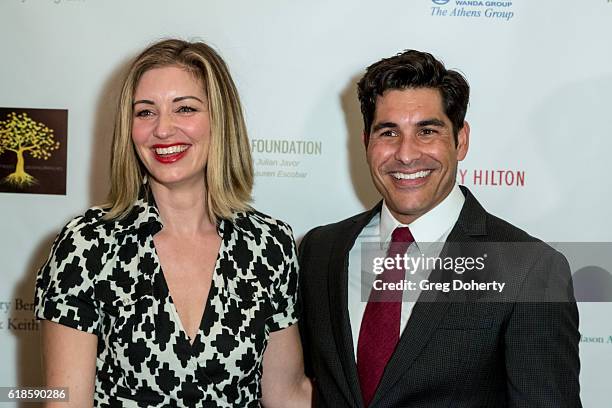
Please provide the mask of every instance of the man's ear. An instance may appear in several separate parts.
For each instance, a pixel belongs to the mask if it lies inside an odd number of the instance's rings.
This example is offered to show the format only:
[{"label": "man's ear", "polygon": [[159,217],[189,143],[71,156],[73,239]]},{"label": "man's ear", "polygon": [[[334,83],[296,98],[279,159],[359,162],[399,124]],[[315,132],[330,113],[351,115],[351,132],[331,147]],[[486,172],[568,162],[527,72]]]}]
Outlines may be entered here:
[{"label": "man's ear", "polygon": [[457,160],[462,161],[466,156],[468,151],[469,145],[470,126],[468,122],[464,121],[463,127],[459,131],[457,137]]}]

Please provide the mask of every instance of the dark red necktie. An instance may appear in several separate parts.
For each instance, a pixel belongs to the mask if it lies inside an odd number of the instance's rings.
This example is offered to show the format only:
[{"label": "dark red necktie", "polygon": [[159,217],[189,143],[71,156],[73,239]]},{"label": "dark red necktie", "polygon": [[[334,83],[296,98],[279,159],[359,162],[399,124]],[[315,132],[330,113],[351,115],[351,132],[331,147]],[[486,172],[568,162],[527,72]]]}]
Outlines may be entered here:
[{"label": "dark red necktie", "polygon": [[[372,289],[368,301],[361,323],[357,348],[357,367],[364,404],[366,408],[370,403],[380,382],[385,368],[399,341],[402,298],[402,290],[376,290]],[[392,240],[387,252],[387,257],[395,259],[396,255],[403,256],[414,239],[408,227],[397,227],[392,234]],[[376,277],[385,283],[400,282],[404,279],[405,273],[404,269],[398,269],[394,261],[394,268],[385,269],[381,275]]]}]

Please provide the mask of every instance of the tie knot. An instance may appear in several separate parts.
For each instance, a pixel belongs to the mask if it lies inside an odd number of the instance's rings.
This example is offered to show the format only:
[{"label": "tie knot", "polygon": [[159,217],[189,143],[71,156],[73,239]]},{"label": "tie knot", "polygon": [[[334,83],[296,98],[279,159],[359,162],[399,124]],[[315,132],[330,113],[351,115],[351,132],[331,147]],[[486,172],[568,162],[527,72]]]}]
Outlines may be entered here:
[{"label": "tie knot", "polygon": [[391,243],[410,243],[414,242],[414,238],[408,227],[398,227],[393,231],[392,236]]}]

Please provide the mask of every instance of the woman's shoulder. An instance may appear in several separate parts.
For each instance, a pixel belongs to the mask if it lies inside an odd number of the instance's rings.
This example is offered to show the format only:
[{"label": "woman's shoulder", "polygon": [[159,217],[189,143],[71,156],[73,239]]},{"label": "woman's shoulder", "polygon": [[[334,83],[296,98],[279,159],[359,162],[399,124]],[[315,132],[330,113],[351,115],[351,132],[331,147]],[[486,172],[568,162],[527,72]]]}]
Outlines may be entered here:
[{"label": "woman's shoulder", "polygon": [[254,210],[247,211],[235,214],[234,223],[235,227],[243,233],[245,237],[250,237],[253,245],[262,246],[268,251],[274,252],[280,248],[279,255],[289,259],[294,257],[296,249],[292,230],[289,224],[258,211]]},{"label": "woman's shoulder", "polygon": [[100,227],[103,223],[103,217],[107,211],[100,207],[92,207],[82,214],[75,217],[65,224],[58,234],[52,246],[48,259],[40,269],[37,280],[37,288],[46,293],[51,287],[55,288],[53,293],[66,292],[80,290],[86,291],[95,279],[95,274],[100,270],[109,246],[102,238]]},{"label": "woman's shoulder", "polygon": [[252,233],[266,233],[276,235],[278,234],[293,237],[292,227],[287,223],[283,221],[256,210],[252,209],[248,211],[237,213],[234,218],[234,222],[236,226]]},{"label": "woman's shoulder", "polygon": [[51,249],[51,254],[48,263],[53,259],[52,265],[60,266],[65,262],[72,262],[78,258],[101,257],[100,251],[93,251],[94,248],[102,247],[106,248],[109,245],[100,245],[101,241],[104,241],[105,233],[103,233],[105,222],[103,218],[107,211],[101,207],[93,207],[68,221],[58,233]]},{"label": "woman's shoulder", "polygon": [[104,217],[108,211],[106,208],[100,206],[96,206],[88,209],[83,213],[73,218],[65,224],[60,232],[59,237],[68,235],[73,236],[79,236],[88,240],[92,239],[99,238],[101,231],[104,231],[108,224]]},{"label": "woman's shoulder", "polygon": [[161,229],[159,215],[155,208],[137,201],[125,215],[117,218],[107,219],[106,216],[110,211],[109,206],[95,206],[90,208],[80,215],[75,217],[67,223],[60,234],[61,235],[66,233],[81,236],[87,240],[93,240],[97,239],[106,240],[112,240],[119,235],[139,230],[144,227]]}]

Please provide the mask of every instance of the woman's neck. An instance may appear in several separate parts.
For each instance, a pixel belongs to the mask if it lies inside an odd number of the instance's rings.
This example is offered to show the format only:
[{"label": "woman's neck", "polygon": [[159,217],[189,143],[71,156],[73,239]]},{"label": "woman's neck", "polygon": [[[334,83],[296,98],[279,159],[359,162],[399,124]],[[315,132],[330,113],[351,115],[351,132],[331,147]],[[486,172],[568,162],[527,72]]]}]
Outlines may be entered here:
[{"label": "woman's neck", "polygon": [[193,183],[189,185],[182,185],[170,186],[161,184],[151,179],[149,183],[159,211],[164,227],[164,231],[172,235],[179,235],[184,238],[198,234],[209,232],[212,229],[216,229],[216,225],[211,221],[208,212],[206,194],[206,189],[204,180],[200,183]]}]

